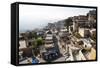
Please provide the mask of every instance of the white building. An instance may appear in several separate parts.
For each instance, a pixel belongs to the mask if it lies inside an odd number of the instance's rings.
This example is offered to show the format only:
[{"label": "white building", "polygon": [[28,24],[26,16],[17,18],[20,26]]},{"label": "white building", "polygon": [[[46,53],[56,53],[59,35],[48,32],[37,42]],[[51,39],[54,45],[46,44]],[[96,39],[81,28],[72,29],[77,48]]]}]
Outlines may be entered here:
[{"label": "white building", "polygon": [[89,49],[93,46],[89,43],[91,42],[87,39],[79,39],[82,40],[84,44],[83,46],[85,49]]},{"label": "white building", "polygon": [[91,35],[96,34],[96,29],[91,29],[90,31]]},{"label": "white building", "polygon": [[74,32],[78,31],[78,23],[74,21],[73,24],[73,30]]},{"label": "white building", "polygon": [[89,22],[90,21],[94,21],[95,23],[96,17],[96,10],[91,10],[90,12],[89,10],[88,17]]},{"label": "white building", "polygon": [[53,35],[51,34],[47,34],[46,38],[45,39],[45,47],[46,49],[54,47],[53,44]]},{"label": "white building", "polygon": [[52,43],[53,42],[53,38],[52,34],[47,34],[47,35],[45,39],[45,43]]},{"label": "white building", "polygon": [[62,27],[64,28],[60,29],[59,36],[62,37],[67,36],[69,34],[66,28]]},{"label": "white building", "polygon": [[69,33],[72,33],[73,29],[73,25],[69,26]]},{"label": "white building", "polygon": [[21,49],[26,48],[26,44],[25,40],[20,40],[19,43],[19,49]]},{"label": "white building", "polygon": [[86,28],[79,28],[79,34],[83,37],[89,37],[90,35],[90,30]]}]

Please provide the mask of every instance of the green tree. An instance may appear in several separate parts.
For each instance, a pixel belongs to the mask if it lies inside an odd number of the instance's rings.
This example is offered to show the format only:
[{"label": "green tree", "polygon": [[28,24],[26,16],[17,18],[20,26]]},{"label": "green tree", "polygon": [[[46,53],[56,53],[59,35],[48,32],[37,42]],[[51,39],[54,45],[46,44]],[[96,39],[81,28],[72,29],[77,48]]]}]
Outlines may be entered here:
[{"label": "green tree", "polygon": [[40,50],[39,47],[44,44],[43,38],[42,37],[38,37],[38,38],[34,40],[32,48],[33,48],[33,55],[38,56],[36,55],[40,54]]},{"label": "green tree", "polygon": [[37,48],[42,45],[44,44],[44,42],[42,38],[43,37],[38,37],[37,40],[36,38],[32,44],[33,45],[32,48]]},{"label": "green tree", "polygon": [[36,40],[37,44],[37,46],[39,46],[43,44],[43,40],[42,37],[38,37]]}]

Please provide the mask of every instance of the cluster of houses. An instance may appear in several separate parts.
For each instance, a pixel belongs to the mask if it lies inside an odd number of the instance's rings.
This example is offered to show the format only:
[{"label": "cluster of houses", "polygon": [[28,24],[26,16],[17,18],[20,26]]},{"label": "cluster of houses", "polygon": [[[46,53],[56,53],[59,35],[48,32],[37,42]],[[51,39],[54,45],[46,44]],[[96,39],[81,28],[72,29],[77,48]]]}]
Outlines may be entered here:
[{"label": "cluster of houses", "polygon": [[[67,52],[68,53],[69,53],[71,57],[67,58],[66,61],[84,60],[88,60],[95,59],[96,57],[96,49],[95,51],[96,47],[96,10],[92,10],[88,12],[87,15],[81,15],[72,17],[68,17],[73,21],[69,23],[73,23],[67,27],[69,28],[66,28],[65,23],[68,23],[64,20],[61,20],[57,22],[53,23],[48,23],[48,25],[41,30],[35,30],[36,34],[37,35],[41,36],[45,42],[44,46],[45,48],[46,49],[54,47],[53,44],[54,46],[53,40],[53,36],[57,37],[58,41],[59,43],[60,41],[60,46],[62,46],[62,48],[65,48]],[[23,34],[23,36],[19,34],[19,56],[20,56],[19,60],[22,60],[23,59],[23,55],[27,57],[31,57],[33,56],[32,51],[31,45],[34,43],[34,38],[31,38],[27,40],[27,38],[26,40]],[[79,35],[81,37],[76,37]],[[92,59],[91,57],[92,55]]]},{"label": "cluster of houses", "polygon": [[[34,44],[35,43],[35,37],[31,37],[31,34],[30,33],[33,33],[29,31],[30,32],[20,33],[20,35],[19,35],[19,62],[23,64],[23,63],[29,63],[29,61],[28,58],[33,57],[33,56],[36,57],[34,54],[34,52],[33,51],[36,51],[33,49],[33,46],[36,46]],[[42,55],[43,52],[47,52],[47,50],[54,47],[54,42],[53,42],[53,35],[51,30],[43,30],[43,29],[42,30],[41,29],[40,30],[35,30],[34,32],[35,32],[38,37],[42,37],[43,41],[44,41],[43,48],[41,46],[39,50],[41,51],[40,53],[42,53],[40,55]],[[31,63],[32,63],[32,60],[30,60]],[[28,61],[24,60],[27,59]],[[28,36],[26,37],[27,34]],[[30,37],[28,37],[30,35]],[[25,61],[25,62],[22,61]],[[42,62],[42,61],[39,61]],[[45,31],[45,32],[44,31]],[[24,36],[25,35],[25,36]],[[38,57],[37,58],[38,58]],[[44,62],[44,61],[43,62]],[[22,63],[23,62],[23,63]]]},{"label": "cluster of houses", "polygon": [[[68,17],[72,19],[72,22],[69,22],[73,24],[69,26],[69,29],[67,29],[70,33],[77,32],[83,37],[90,37],[92,35],[96,34],[96,10],[92,10],[88,12],[87,15],[81,15],[72,17]],[[55,28],[59,31],[63,31],[64,29],[65,28],[66,28],[64,24],[67,23],[65,20],[63,20],[53,23],[48,23],[48,24],[47,28],[50,29],[55,29]]]},{"label": "cluster of houses", "polygon": [[[69,31],[72,32],[77,32],[83,37],[87,36],[86,37],[92,36],[89,34],[92,34],[96,32],[96,11],[94,10],[90,10],[92,11],[88,11],[90,12],[86,14],[88,15],[82,15],[71,17],[70,18],[72,19],[73,25],[69,26]],[[70,30],[73,29],[73,31]]]},{"label": "cluster of houses", "polygon": [[[76,45],[78,45],[78,48],[79,46],[79,44],[77,44],[79,42],[83,43],[82,42],[84,43],[82,44],[81,45],[82,47],[80,49],[82,50],[79,50],[77,54],[79,55],[75,58],[78,58],[78,60],[91,60],[96,59],[96,49],[95,51],[96,45],[96,11],[94,10],[90,10],[92,11],[88,11],[90,12],[86,14],[88,15],[82,15],[71,17],[72,19],[73,25],[69,26],[69,32],[74,33],[76,33],[80,35],[82,37],[78,38],[76,37],[75,41],[76,40]],[[73,29],[71,32],[71,27]],[[90,57],[88,56],[93,55]],[[95,53],[90,53],[93,52]],[[94,44],[91,44],[92,43]],[[75,50],[74,51],[75,53]]]},{"label": "cluster of houses", "polygon": [[[74,44],[75,42],[74,46],[76,46],[80,49],[71,49],[74,55],[75,50],[77,54],[78,54],[76,58],[78,59],[76,60],[83,60],[81,59],[85,60],[89,60],[97,58],[96,57],[96,49],[95,51],[96,47],[96,10],[92,10],[88,12],[87,15],[82,15],[71,17],[68,18],[72,19],[72,22],[69,22],[73,24],[69,26],[69,28],[68,30],[64,24],[67,23],[65,20],[59,21],[51,25],[56,25],[54,26],[56,27],[52,26],[54,27],[51,26],[52,30],[53,29],[57,28],[56,29],[58,32],[58,36],[59,34],[60,40],[64,43],[61,45],[66,45],[66,42],[68,42],[68,43],[72,41],[69,40],[70,38],[70,35],[72,38],[71,39],[74,39],[73,42]],[[78,34],[80,37],[77,38]],[[80,42],[84,44],[79,44]],[[94,57],[89,57],[91,55]],[[77,35],[74,35],[75,33]],[[93,51],[94,53],[91,52]],[[72,36],[71,35],[72,35],[74,36]],[[90,50],[92,51],[89,51]],[[85,56],[86,55],[88,56]]]}]

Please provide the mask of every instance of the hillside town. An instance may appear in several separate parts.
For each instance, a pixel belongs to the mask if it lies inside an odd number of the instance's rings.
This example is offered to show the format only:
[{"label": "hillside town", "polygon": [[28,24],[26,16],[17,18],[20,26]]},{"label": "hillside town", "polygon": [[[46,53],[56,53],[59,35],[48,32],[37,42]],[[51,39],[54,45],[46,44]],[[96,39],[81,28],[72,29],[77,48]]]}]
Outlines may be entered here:
[{"label": "hillside town", "polygon": [[65,19],[51,23],[48,23],[48,25],[41,29],[36,28],[36,29],[24,32],[19,33],[19,64],[35,64],[42,63],[59,62],[76,61],[93,60],[97,59],[96,58],[96,38],[97,40],[96,34],[97,36],[96,31],[97,26],[96,21],[96,10],[91,10],[85,15],[79,15],[77,16],[69,17],[66,19]]}]

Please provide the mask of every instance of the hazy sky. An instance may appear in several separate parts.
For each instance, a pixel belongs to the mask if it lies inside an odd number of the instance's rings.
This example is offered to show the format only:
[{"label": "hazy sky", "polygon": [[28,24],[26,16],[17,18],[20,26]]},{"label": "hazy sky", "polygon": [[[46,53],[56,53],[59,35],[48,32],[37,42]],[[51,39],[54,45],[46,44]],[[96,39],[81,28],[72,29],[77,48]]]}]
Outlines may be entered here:
[{"label": "hazy sky", "polygon": [[40,28],[47,25],[47,23],[51,23],[61,20],[66,19],[71,16],[86,15],[89,11],[90,10],[94,10],[92,9],[86,8],[82,8],[68,7],[64,7],[50,6],[46,6],[32,5],[19,5],[19,31],[25,30],[23,31],[27,30],[31,30],[36,28]]}]

